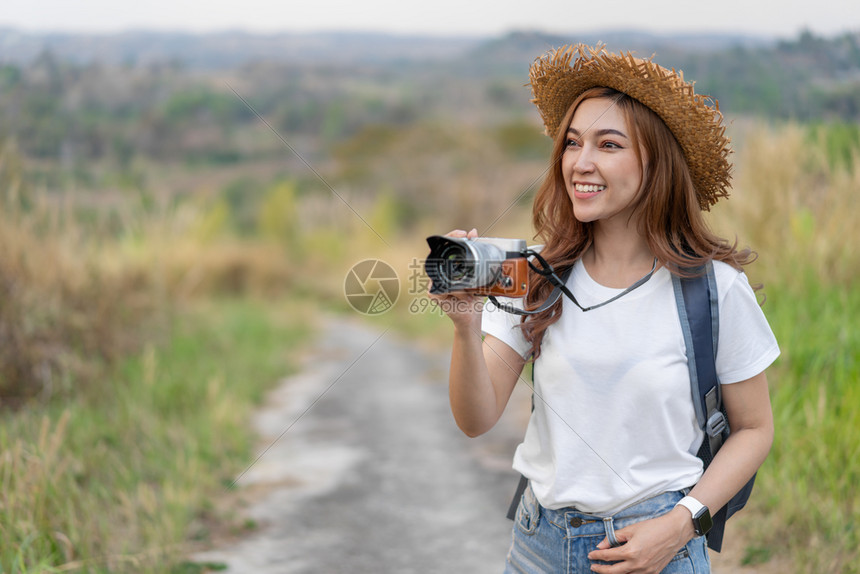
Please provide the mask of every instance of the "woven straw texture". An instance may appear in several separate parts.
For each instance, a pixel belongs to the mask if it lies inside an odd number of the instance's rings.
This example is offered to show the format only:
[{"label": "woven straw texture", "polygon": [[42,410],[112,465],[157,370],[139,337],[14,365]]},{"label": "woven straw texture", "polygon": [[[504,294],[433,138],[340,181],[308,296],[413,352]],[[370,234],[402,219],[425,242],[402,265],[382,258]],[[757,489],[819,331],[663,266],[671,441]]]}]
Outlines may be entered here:
[{"label": "woven straw texture", "polygon": [[612,54],[606,52],[602,46],[590,47],[582,44],[557,48],[537,59],[530,69],[530,81],[534,96],[533,102],[538,107],[549,136],[554,138],[569,107],[582,92],[593,87],[608,87],[624,93],[639,101],[660,116],[680,145],[686,158],[702,209],[707,210],[722,197],[728,197],[731,175],[731,165],[728,159],[731,150],[717,101],[710,97],[694,94],[693,83],[684,81],[683,73],[661,67],[648,59],[634,58],[630,53]]}]

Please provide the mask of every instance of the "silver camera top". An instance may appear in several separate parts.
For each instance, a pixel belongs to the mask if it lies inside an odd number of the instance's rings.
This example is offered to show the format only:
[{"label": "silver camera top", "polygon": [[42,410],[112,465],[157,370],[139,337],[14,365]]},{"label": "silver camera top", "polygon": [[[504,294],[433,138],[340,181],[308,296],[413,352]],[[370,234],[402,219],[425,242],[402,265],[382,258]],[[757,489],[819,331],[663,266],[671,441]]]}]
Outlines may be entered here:
[{"label": "silver camera top", "polygon": [[527,244],[525,240],[521,239],[500,238],[488,237],[478,237],[473,239],[465,239],[468,241],[472,241],[490,244],[506,252],[515,252],[519,253],[523,251],[527,248]]}]

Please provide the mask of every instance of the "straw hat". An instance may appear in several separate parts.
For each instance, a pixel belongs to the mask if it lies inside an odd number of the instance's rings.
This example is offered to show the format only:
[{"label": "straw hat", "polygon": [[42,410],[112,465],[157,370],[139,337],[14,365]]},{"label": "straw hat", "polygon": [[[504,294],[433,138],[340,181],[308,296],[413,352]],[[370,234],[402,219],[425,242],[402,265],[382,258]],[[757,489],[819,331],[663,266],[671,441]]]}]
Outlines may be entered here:
[{"label": "straw hat", "polygon": [[698,195],[701,209],[707,210],[722,197],[728,197],[732,167],[728,159],[731,150],[717,101],[707,96],[695,94],[692,82],[684,82],[683,73],[665,69],[648,59],[635,58],[630,54],[609,54],[600,44],[594,47],[578,44],[556,49],[537,59],[530,69],[530,81],[534,96],[533,102],[538,108],[550,137],[556,137],[561,122],[573,101],[586,90],[593,87],[608,87],[624,93],[637,100],[655,112],[666,124],[682,148]]}]

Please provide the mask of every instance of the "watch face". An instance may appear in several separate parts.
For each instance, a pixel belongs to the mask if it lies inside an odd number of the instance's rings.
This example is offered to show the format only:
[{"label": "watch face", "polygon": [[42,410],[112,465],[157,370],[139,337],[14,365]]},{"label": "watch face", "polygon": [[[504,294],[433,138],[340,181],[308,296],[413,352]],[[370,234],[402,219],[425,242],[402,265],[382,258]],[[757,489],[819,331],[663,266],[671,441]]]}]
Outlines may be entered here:
[{"label": "watch face", "polygon": [[707,534],[713,526],[713,521],[708,508],[704,506],[696,515],[694,518],[694,524],[699,527],[697,529],[697,534],[702,535]]}]

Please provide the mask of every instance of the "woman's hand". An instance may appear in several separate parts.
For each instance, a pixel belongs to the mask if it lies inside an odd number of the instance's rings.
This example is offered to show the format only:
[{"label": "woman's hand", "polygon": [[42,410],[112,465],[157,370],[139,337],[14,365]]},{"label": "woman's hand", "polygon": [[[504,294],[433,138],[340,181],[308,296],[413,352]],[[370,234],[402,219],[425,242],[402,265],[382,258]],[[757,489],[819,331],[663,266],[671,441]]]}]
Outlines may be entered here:
[{"label": "woman's hand", "polygon": [[683,546],[693,538],[695,534],[691,517],[689,511],[683,507],[676,507],[667,514],[622,528],[615,532],[616,538],[623,545],[612,548],[608,539],[604,538],[595,550],[587,555],[590,560],[614,563],[605,565],[592,564],[592,571],[604,574],[655,574],[661,572]]},{"label": "woman's hand", "polygon": [[[437,304],[440,308],[452,321],[456,329],[480,333],[480,326],[484,296],[476,295],[463,291],[440,294],[428,293],[428,297]],[[477,229],[472,229],[471,231],[457,230],[452,231],[446,235],[447,237],[464,238],[472,239],[478,236]]]}]

